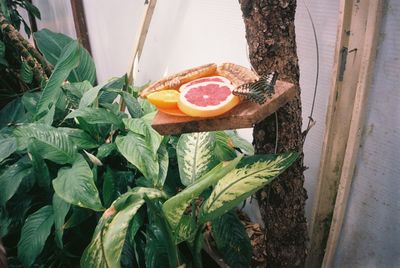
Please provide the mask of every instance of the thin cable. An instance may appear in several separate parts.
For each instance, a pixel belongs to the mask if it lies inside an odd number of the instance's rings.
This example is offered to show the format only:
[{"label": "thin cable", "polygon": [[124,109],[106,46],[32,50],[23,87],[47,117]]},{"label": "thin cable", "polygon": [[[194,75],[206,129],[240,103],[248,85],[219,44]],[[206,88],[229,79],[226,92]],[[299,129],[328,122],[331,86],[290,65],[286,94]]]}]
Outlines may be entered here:
[{"label": "thin cable", "polygon": [[316,97],[317,90],[318,86],[319,76],[319,72],[320,66],[319,68],[320,63],[319,54],[319,48],[316,30],[312,16],[310,11],[305,1],[303,0],[303,2],[310,20],[312,25],[313,32],[315,43],[316,51],[317,57],[316,55],[317,70],[316,75],[315,86],[314,90],[313,97],[312,105],[309,117],[308,116],[309,120],[307,126],[306,133],[310,129],[311,123],[314,122],[313,118],[312,118],[314,110]]}]

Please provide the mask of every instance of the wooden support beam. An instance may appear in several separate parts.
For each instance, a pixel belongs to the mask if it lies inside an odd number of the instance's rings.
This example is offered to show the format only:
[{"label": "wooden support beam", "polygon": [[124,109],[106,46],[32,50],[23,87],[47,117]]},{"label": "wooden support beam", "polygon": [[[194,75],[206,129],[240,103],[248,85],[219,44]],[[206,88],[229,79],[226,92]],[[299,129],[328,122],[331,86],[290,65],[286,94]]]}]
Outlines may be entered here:
[{"label": "wooden support beam", "polygon": [[84,48],[92,55],[90,41],[87,26],[85,13],[84,8],[83,0],[70,0],[73,17],[76,33],[78,39],[81,43]]},{"label": "wooden support beam", "polygon": [[[381,0],[360,1],[356,0],[340,0],[340,15],[337,34],[337,41],[334,62],[331,91],[329,99],[323,148],[319,175],[313,209],[312,219],[310,229],[311,248],[307,262],[307,267],[321,267],[322,263],[328,267],[332,262],[346,206],[355,164],[357,157],[360,131],[363,125],[363,115],[367,94],[376,46],[378,23],[380,14]],[[324,261],[325,249],[329,250],[329,254]]]},{"label": "wooden support beam", "polygon": [[366,25],[363,52],[361,60],[361,65],[352,115],[351,123],[340,180],[333,216],[323,262],[323,267],[331,267],[333,262],[342,227],[344,217],[346,210],[354,172],[358,157],[359,150],[361,143],[362,133],[364,126],[368,100],[368,95],[371,82],[373,77],[373,73],[377,51],[377,47],[379,38],[380,22],[382,16],[383,0],[370,0],[368,4],[368,16]]}]

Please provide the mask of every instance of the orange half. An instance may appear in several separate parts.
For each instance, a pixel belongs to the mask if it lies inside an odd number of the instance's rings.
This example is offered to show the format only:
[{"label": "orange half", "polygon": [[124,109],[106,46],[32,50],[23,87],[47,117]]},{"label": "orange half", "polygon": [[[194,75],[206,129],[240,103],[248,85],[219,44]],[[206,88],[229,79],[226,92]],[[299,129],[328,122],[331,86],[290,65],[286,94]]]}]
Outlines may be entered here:
[{"label": "orange half", "polygon": [[158,108],[165,109],[176,109],[178,108],[177,104],[179,99],[180,94],[177,90],[169,89],[168,90],[164,90],[155,92],[148,95],[147,97],[148,101],[154,105]]}]

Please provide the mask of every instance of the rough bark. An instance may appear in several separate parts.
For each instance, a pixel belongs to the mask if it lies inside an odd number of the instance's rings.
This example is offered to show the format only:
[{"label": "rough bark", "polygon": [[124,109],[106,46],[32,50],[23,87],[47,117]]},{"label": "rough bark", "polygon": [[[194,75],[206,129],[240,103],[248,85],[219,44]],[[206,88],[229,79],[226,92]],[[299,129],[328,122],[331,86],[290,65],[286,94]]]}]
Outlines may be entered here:
[{"label": "rough bark", "polygon": [[253,134],[256,153],[274,153],[277,144],[276,152],[295,151],[301,152],[301,157],[293,166],[267,187],[260,191],[257,195],[266,229],[267,267],[304,267],[305,259],[307,253],[306,246],[308,240],[307,227],[305,215],[305,201],[308,195],[303,187],[304,179],[303,152],[303,140],[301,130],[302,123],[299,81],[299,69],[296,49],[294,20],[296,7],[296,0],[239,0],[242,9],[249,49],[249,55],[252,66],[259,75],[268,73],[272,71],[278,71],[280,80],[285,80],[298,85],[297,97],[278,111],[276,116],[270,116],[255,126]]}]

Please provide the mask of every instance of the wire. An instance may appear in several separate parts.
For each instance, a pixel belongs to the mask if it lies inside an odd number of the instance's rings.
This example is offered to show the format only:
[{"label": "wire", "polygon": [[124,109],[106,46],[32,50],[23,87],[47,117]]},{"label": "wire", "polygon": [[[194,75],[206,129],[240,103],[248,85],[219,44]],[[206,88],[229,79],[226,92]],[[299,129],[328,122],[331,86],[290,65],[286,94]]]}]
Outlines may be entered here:
[{"label": "wire", "polygon": [[319,52],[319,48],[316,30],[312,16],[310,11],[305,1],[306,0],[303,0],[304,5],[306,9],[307,13],[312,25],[313,33],[315,42],[316,52],[316,63],[317,67],[315,85],[312,104],[308,122],[306,132],[307,133],[311,127],[311,123],[314,122],[313,118],[313,114],[315,106],[316,96],[318,86],[320,65]]}]

